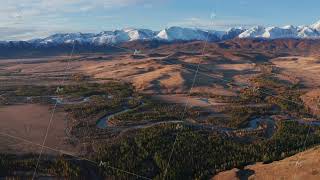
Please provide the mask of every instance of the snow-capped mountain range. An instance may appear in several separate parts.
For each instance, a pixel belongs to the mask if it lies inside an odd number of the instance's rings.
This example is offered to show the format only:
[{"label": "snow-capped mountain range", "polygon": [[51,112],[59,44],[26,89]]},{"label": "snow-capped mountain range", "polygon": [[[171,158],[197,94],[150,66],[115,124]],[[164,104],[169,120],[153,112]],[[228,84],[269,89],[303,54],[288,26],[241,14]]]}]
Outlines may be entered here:
[{"label": "snow-capped mountain range", "polygon": [[120,30],[109,31],[105,31],[98,33],[61,33],[52,35],[42,39],[33,39],[26,42],[38,45],[59,44],[67,44],[75,41],[78,43],[83,43],[99,45],[109,44],[113,44],[138,40],[149,40],[172,41],[184,41],[201,40],[218,41],[236,38],[257,38],[270,39],[289,38],[300,39],[304,38],[313,39],[320,39],[320,20],[318,22],[308,26],[294,26],[290,25],[281,27],[270,27],[256,26],[248,29],[242,28],[232,28],[226,31],[219,31],[190,28],[176,27],[171,27],[158,31],[154,31],[146,29],[140,29],[128,28]]},{"label": "snow-capped mountain range", "polygon": [[239,38],[260,38],[271,39],[288,38],[292,38],[299,39],[304,38],[315,39],[319,39],[320,37],[320,21],[310,26],[294,26],[290,25],[281,27],[268,27],[266,28],[262,26],[256,26],[251,28],[240,34],[239,33]]}]

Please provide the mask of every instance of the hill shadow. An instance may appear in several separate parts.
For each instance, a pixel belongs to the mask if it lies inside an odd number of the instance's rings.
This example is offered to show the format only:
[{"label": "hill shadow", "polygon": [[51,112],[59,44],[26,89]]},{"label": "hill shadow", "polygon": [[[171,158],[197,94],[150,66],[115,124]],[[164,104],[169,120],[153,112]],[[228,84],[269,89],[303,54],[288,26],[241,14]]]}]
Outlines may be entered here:
[{"label": "hill shadow", "polygon": [[237,177],[241,180],[248,180],[249,177],[255,173],[255,171],[250,169],[240,169],[240,170],[236,172]]}]

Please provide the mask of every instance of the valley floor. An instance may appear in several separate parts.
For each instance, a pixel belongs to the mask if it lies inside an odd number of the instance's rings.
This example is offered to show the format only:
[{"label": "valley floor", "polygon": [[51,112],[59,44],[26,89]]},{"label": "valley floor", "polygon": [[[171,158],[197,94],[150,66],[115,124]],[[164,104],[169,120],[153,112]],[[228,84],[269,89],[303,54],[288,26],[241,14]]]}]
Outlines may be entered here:
[{"label": "valley floor", "polygon": [[[176,52],[169,46],[157,49],[158,54],[142,54],[138,58],[128,53],[78,55],[70,59],[62,57],[10,60],[0,60],[0,177],[11,176],[22,172],[22,176],[29,176],[33,170],[44,138],[48,131],[44,154],[40,162],[39,176],[83,178],[91,177],[113,179],[139,179],[139,177],[125,172],[133,172],[147,178],[160,179],[207,179],[214,176],[214,179],[235,179],[239,178],[260,179],[318,179],[320,170],[316,165],[319,161],[319,148],[299,153],[320,144],[319,110],[320,94],[320,63],[317,56],[304,57],[289,55],[283,58],[269,52],[217,51],[213,48],[202,56],[196,53]],[[99,166],[99,162],[105,162],[107,166]],[[199,71],[194,70],[201,61]],[[50,118],[53,122],[47,131]],[[197,71],[195,84],[192,83]],[[51,148],[62,151],[53,151]]]}]

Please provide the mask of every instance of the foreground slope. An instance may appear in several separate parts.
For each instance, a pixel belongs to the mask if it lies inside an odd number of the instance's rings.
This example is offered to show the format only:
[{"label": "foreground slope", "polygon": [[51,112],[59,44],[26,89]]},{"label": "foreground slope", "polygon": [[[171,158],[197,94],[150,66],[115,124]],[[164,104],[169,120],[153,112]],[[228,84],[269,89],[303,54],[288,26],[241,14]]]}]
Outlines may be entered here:
[{"label": "foreground slope", "polygon": [[320,168],[319,164],[320,160],[320,147],[317,147],[301,153],[300,153],[288,158],[268,164],[256,163],[258,164],[246,166],[243,170],[234,169],[220,173],[212,179],[217,180],[243,179],[242,178],[266,180],[275,179],[302,179],[315,180],[320,178]]}]

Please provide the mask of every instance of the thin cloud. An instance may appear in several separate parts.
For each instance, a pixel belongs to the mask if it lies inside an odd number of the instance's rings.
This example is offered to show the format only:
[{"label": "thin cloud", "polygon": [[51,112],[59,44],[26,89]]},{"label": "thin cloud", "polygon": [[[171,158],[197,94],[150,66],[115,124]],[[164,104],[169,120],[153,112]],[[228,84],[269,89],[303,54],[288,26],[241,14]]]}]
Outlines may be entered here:
[{"label": "thin cloud", "polygon": [[[75,13],[88,13],[100,11],[105,11],[109,9],[120,8],[136,5],[141,5],[142,7],[146,4],[152,4],[156,0],[94,0],[90,1],[84,0],[18,0],[12,1],[4,0],[0,0],[1,5],[0,8],[0,21],[1,35],[0,40],[17,39],[23,37],[23,39],[36,37],[40,34],[48,34],[40,31],[50,29],[50,31],[55,32],[68,31],[66,24],[70,24],[70,27],[75,28],[77,27],[72,19]],[[101,19],[112,19],[111,16],[106,16]],[[81,27],[78,30],[84,31],[86,27]],[[98,18],[102,15],[96,15],[91,18]]]},{"label": "thin cloud", "polygon": [[[257,23],[253,23],[253,21],[249,21],[249,23],[247,19],[246,21],[243,20],[239,20],[238,21],[239,17],[235,18],[236,17],[224,17],[216,18],[211,20],[207,19],[203,19],[194,17],[190,18],[187,18],[182,20],[178,22],[173,22],[168,24],[168,26],[181,26],[186,27],[201,28],[208,29],[223,30],[228,29],[234,27],[244,27],[246,28],[251,27],[255,25],[257,25]],[[239,23],[241,22],[248,22],[248,23]]]},{"label": "thin cloud", "polygon": [[35,33],[35,29],[23,28],[16,28],[4,27],[0,27],[0,39],[13,40],[17,40],[17,38],[24,38],[29,35]]}]

